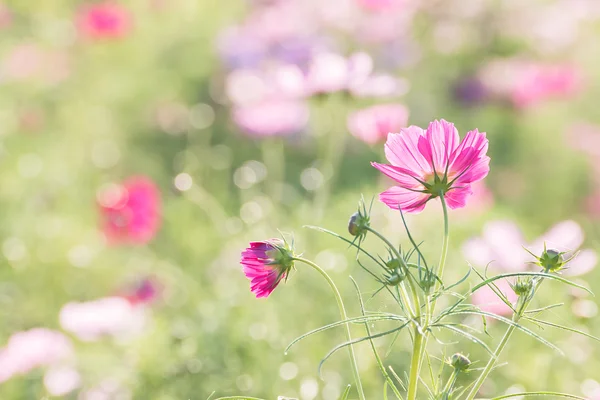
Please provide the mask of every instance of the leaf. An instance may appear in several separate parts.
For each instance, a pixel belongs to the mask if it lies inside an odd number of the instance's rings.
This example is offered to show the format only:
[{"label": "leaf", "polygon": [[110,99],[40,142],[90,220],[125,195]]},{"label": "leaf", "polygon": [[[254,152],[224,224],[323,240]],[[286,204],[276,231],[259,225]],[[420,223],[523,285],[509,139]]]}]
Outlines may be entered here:
[{"label": "leaf", "polygon": [[564,305],[564,303],[557,303],[545,307],[529,310],[525,311],[525,314],[538,313],[554,308],[559,307]]},{"label": "leaf", "polygon": [[541,272],[517,272],[515,273],[506,273],[502,274],[489,278],[472,288],[469,294],[473,293],[478,289],[486,285],[490,282],[500,279],[509,277],[530,276],[537,277],[541,277],[549,279],[558,281],[583,290],[590,294],[594,296],[593,292],[589,289],[583,286],[566,279],[554,274],[550,274]]},{"label": "leaf", "polygon": [[[505,395],[492,398],[491,400],[499,400],[506,399],[514,397],[521,397],[521,396],[525,397],[538,396],[538,397],[545,396],[556,396],[564,398],[574,399],[581,400],[586,400],[585,398],[574,395],[556,392],[542,391],[536,392],[525,392],[510,394]],[[477,399],[480,400],[485,400],[483,399]]]},{"label": "leaf", "polygon": [[533,322],[541,324],[572,332],[579,334],[592,339],[600,342],[600,338],[597,337],[577,329],[571,328],[561,325],[542,320],[533,317],[525,316],[524,317],[524,318]]},{"label": "leaf", "polygon": [[292,346],[307,337],[320,332],[342,325],[353,322],[360,323],[370,322],[374,321],[383,320],[395,320],[406,321],[407,319],[403,317],[394,315],[393,314],[385,313],[386,314],[381,314],[369,316],[363,316],[350,318],[342,321],[339,321],[317,328],[302,335],[293,340],[286,348],[283,353],[287,353]]},{"label": "leaf", "polygon": [[452,314],[455,315],[468,314],[481,315],[485,315],[503,322],[514,327],[531,336],[547,346],[553,349],[563,356],[565,354],[559,348],[547,340],[543,338],[529,329],[513,321],[501,316],[495,314],[477,310],[473,310],[469,311],[459,311]]},{"label": "leaf", "polygon": [[348,397],[350,393],[351,386],[352,385],[348,384],[345,389],[343,393],[341,395],[339,399],[340,400],[347,400]]},{"label": "leaf", "polygon": [[447,329],[464,336],[468,339],[478,344],[484,348],[490,355],[494,356],[494,352],[480,339],[473,335],[456,327],[456,326],[448,324],[440,324],[436,325],[433,325],[433,326]]},{"label": "leaf", "polygon": [[358,343],[363,341],[385,336],[400,330],[406,326],[412,321],[408,321],[399,327],[386,331],[376,334],[356,339],[350,340],[352,341],[347,341],[336,346],[320,361],[318,368],[318,373],[321,377],[321,370],[323,365],[327,360],[330,357],[336,352],[344,347]]}]

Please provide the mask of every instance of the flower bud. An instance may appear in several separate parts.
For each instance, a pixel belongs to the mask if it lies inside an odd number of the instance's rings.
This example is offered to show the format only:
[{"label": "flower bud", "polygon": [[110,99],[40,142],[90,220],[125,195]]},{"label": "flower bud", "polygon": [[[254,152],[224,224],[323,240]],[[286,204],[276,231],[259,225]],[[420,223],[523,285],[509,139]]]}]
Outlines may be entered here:
[{"label": "flower bud", "polygon": [[351,215],[348,225],[348,232],[353,236],[365,236],[370,225],[370,221],[368,216],[359,211],[358,211]]},{"label": "flower bud", "polygon": [[385,284],[389,286],[396,286],[402,282],[405,278],[404,272],[399,268],[394,269],[391,273],[387,274],[384,275],[385,279]]},{"label": "flower bud", "polygon": [[436,275],[432,272],[428,270],[426,270],[421,274],[420,275],[420,285],[426,292],[434,286],[436,282]]},{"label": "flower bud", "polygon": [[471,361],[464,355],[460,353],[454,353],[456,354],[452,355],[449,361],[450,365],[455,369],[459,371],[464,371],[468,370],[469,366],[471,365]]},{"label": "flower bud", "polygon": [[401,267],[401,263],[399,259],[395,258],[391,258],[390,260],[385,263],[387,264],[385,264],[387,268],[393,271],[400,268]]},{"label": "flower bud", "polygon": [[515,294],[519,296],[528,296],[533,288],[533,281],[529,278],[518,278],[514,284],[511,284],[511,287]]},{"label": "flower bud", "polygon": [[547,271],[553,272],[558,271],[561,269],[564,263],[563,253],[561,253],[555,250],[549,249],[550,250],[545,250],[539,258],[539,264]]}]

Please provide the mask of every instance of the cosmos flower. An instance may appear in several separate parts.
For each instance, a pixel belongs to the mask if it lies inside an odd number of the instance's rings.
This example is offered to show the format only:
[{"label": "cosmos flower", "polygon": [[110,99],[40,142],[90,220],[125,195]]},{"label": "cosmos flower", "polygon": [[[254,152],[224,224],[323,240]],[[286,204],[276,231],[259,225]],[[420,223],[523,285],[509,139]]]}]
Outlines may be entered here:
[{"label": "cosmos flower", "polygon": [[232,111],[232,116],[233,120],[241,129],[245,133],[251,136],[259,137],[278,136],[286,136],[300,131],[304,129],[308,123],[309,113],[308,107],[304,102],[292,100],[269,100],[255,104],[235,107]]},{"label": "cosmos flower", "polygon": [[10,337],[5,347],[0,349],[0,383],[5,381],[16,375],[20,375],[25,374],[38,367],[51,366],[71,358],[74,354],[71,342],[66,336],[59,332],[44,328],[34,328],[29,330],[15,333]]},{"label": "cosmos flower", "polygon": [[103,218],[102,229],[110,244],[128,243],[133,244],[143,244],[149,242],[156,234],[161,224],[161,209],[160,194],[156,185],[149,179],[145,177],[132,177],[120,185],[113,185],[99,194],[100,210]]},{"label": "cosmos flower", "polygon": [[389,133],[385,148],[386,157],[391,164],[381,164],[373,162],[373,166],[395,181],[397,185],[381,193],[380,200],[393,209],[401,209],[405,212],[421,212],[429,200],[443,195],[448,206],[453,209],[464,207],[468,198],[472,193],[471,184],[482,179],[488,174],[490,158],[486,155],[488,143],[485,133],[481,133],[476,129],[468,132],[462,142],[454,125],[444,120],[430,122],[427,130],[414,126],[402,129],[397,133]]},{"label": "cosmos flower", "polygon": [[279,239],[269,239],[271,240],[256,242],[251,242],[249,247],[242,252],[241,264],[243,265],[245,275],[251,282],[251,291],[255,294],[257,298],[269,296],[282,280],[286,279],[288,274],[294,263],[292,251],[286,243]]},{"label": "cosmos flower", "polygon": [[396,132],[405,127],[407,123],[409,113],[407,108],[400,104],[381,104],[357,111],[349,115],[347,123],[350,133],[359,139],[369,144],[374,144],[385,139],[390,132]]},{"label": "cosmos flower", "polygon": [[125,36],[130,32],[132,23],[132,17],[128,10],[123,6],[115,2],[108,1],[106,2],[86,5],[80,10],[76,21],[79,30],[83,36],[93,39],[112,39],[121,38]]},{"label": "cosmos flower", "polygon": [[86,302],[71,302],[66,304],[61,308],[59,316],[60,324],[63,329],[72,333],[80,339],[84,341],[94,341],[99,339],[104,336],[125,337],[141,332],[146,324],[147,318],[144,307],[138,307],[123,297],[108,297]]}]

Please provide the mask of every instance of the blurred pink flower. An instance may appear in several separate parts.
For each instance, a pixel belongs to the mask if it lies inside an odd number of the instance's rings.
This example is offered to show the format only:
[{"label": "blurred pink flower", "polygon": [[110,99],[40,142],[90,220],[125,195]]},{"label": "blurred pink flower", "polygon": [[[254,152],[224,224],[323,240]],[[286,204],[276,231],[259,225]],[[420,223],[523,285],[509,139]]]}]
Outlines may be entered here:
[{"label": "blurred pink flower", "polygon": [[102,227],[104,233],[109,242],[113,244],[123,243],[142,244],[149,242],[156,234],[161,224],[161,207],[160,194],[156,185],[149,179],[145,177],[132,177],[120,185],[113,185],[100,193],[99,199],[100,210],[103,218]]},{"label": "blurred pink flower", "polygon": [[349,115],[347,123],[350,133],[359,139],[369,144],[373,144],[385,140],[389,132],[398,132],[407,125],[409,112],[405,106],[400,104],[381,104],[357,111]]},{"label": "blurred pink flower", "polygon": [[74,352],[70,341],[66,336],[59,332],[44,328],[35,328],[30,330],[15,333],[10,337],[6,346],[0,350],[0,382],[3,382],[16,375],[25,374],[36,368],[40,367],[53,365],[68,359],[74,355]]},{"label": "blurred pink flower", "polygon": [[444,120],[431,122],[427,130],[414,126],[402,129],[399,134],[389,133],[385,148],[385,154],[391,165],[372,162],[373,166],[399,184],[379,194],[380,200],[394,210],[400,208],[405,212],[421,212],[429,200],[439,196],[442,192],[449,207],[455,209],[464,207],[467,199],[472,193],[470,185],[488,175],[490,158],[486,155],[488,147],[488,141],[485,133],[481,133],[476,129],[468,132],[462,142],[454,125]]},{"label": "blurred pink flower", "polygon": [[[255,294],[257,298],[268,297],[281,281],[287,278],[287,275],[292,264],[287,265],[293,260],[284,259],[287,254],[281,250],[285,245],[283,241],[279,239],[269,239],[271,240],[256,242],[251,242],[249,247],[242,252],[241,262],[246,276],[251,282],[251,291]],[[281,264],[282,256],[285,262]]]},{"label": "blurred pink flower", "polygon": [[251,136],[261,137],[278,136],[286,136],[301,131],[307,126],[309,115],[309,110],[306,104],[300,101],[290,100],[267,100],[256,104],[235,107],[232,111],[232,117],[237,126],[244,132]]},{"label": "blurred pink flower", "polygon": [[341,91],[358,92],[372,79],[373,63],[371,56],[363,52],[357,52],[352,54],[347,58],[332,52],[322,52],[317,54],[313,57],[306,76],[306,90],[307,94],[323,94]]},{"label": "blurred pink flower", "polygon": [[377,11],[389,11],[404,5],[402,4],[407,2],[404,0],[357,0],[358,4],[363,7],[370,10]]},{"label": "blurred pink flower", "polygon": [[125,36],[131,31],[132,19],[130,12],[122,5],[116,2],[107,1],[99,3],[85,5],[79,12],[77,18],[77,25],[82,35],[92,39],[117,38],[121,38]]},{"label": "blurred pink flower", "polygon": [[494,61],[486,66],[480,73],[481,79],[489,90],[499,96],[508,98],[517,108],[526,108],[551,98],[568,98],[575,94],[581,86],[581,77],[578,69],[569,65],[548,65],[511,59]]},{"label": "blurred pink flower", "polygon": [[[547,248],[566,252],[565,259],[569,259],[582,244],[584,239],[584,232],[576,222],[569,220],[557,223],[541,236],[528,245],[517,225],[510,221],[490,221],[484,227],[482,236],[467,240],[463,245],[463,253],[467,260],[478,267],[486,267],[489,262],[490,268],[505,272],[514,272],[536,270],[533,265],[528,263],[534,260],[522,247],[529,249],[533,254],[541,255],[545,242]],[[590,249],[582,249],[577,256],[567,264],[565,269],[561,272],[568,276],[582,275],[592,270],[597,265],[597,255],[595,251]]]},{"label": "blurred pink flower", "polygon": [[600,219],[600,189],[598,189],[594,192],[585,199],[585,209],[588,214],[595,219]]},{"label": "blurred pink flower", "polygon": [[147,317],[145,308],[136,306],[130,303],[127,299],[120,297],[108,297],[86,302],[73,302],[65,304],[60,311],[59,317],[61,328],[74,334],[80,339],[84,341],[92,341],[97,340],[104,336],[111,336],[119,338],[127,337],[141,332],[144,328],[147,321]]},{"label": "blurred pink flower", "polygon": [[49,393],[53,396],[63,396],[78,388],[81,384],[81,377],[78,371],[71,367],[59,366],[61,367],[51,367],[44,375],[43,382],[44,380],[44,385]]},{"label": "blurred pink flower", "polygon": [[[477,306],[483,311],[484,311],[504,316],[512,314],[512,309],[505,303],[498,296],[488,285],[482,287],[473,293],[471,297],[472,303]],[[505,279],[499,279],[494,282],[502,294],[503,293],[513,305],[517,301],[518,297],[511,288],[509,282]]]},{"label": "blurred pink flower", "polygon": [[19,81],[36,80],[45,83],[53,84],[58,83],[67,78],[70,73],[70,61],[67,53],[59,50],[46,49],[35,43],[21,43],[11,48],[6,56],[1,60],[0,69],[0,81]]},{"label": "blurred pink flower", "polygon": [[525,270],[525,262],[530,261],[530,257],[524,250],[525,239],[519,227],[513,221],[490,221],[484,225],[481,237],[472,238],[468,240],[463,244],[462,249],[464,255],[468,261],[477,267],[485,267],[489,264],[490,268],[506,272],[516,272]]},{"label": "blurred pink flower", "polygon": [[12,23],[13,18],[11,10],[4,4],[0,3],[0,29],[3,29],[9,27]]}]

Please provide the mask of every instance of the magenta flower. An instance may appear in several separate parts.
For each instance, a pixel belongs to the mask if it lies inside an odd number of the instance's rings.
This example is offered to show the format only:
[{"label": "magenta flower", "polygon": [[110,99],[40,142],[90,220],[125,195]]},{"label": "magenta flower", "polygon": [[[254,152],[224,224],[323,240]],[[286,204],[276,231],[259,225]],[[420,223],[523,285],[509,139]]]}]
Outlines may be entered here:
[{"label": "magenta flower", "polygon": [[77,25],[82,35],[92,39],[117,38],[121,38],[127,35],[131,28],[131,16],[128,10],[119,4],[108,1],[103,3],[91,4],[86,6],[81,9],[77,17]]},{"label": "magenta flower", "polygon": [[132,177],[120,185],[114,185],[102,192],[99,197],[100,208],[103,218],[102,229],[109,243],[114,244],[124,243],[141,244],[149,242],[155,235],[160,227],[161,217],[161,206],[159,190],[152,181],[144,177]]},{"label": "magenta flower", "polygon": [[391,208],[400,209],[405,212],[421,212],[428,201],[442,195],[450,208],[455,209],[464,207],[468,196],[472,194],[471,184],[482,179],[488,174],[490,158],[486,155],[488,144],[486,134],[476,129],[468,132],[462,142],[454,125],[442,119],[431,122],[427,130],[414,126],[402,129],[399,134],[389,133],[385,147],[386,157],[391,165],[372,162],[373,166],[395,181],[397,185],[381,193],[380,200]]},{"label": "magenta flower", "polygon": [[251,291],[255,294],[257,298],[268,297],[271,293],[283,279],[287,279],[287,275],[294,264],[294,255],[287,243],[280,239],[269,239],[271,240],[256,242],[251,242],[248,248],[242,252],[241,264],[243,265],[245,275],[251,282]]},{"label": "magenta flower", "polygon": [[349,115],[347,123],[350,133],[359,139],[369,144],[374,144],[385,139],[390,132],[396,132],[405,127],[407,123],[409,113],[407,108],[400,104],[381,104],[357,111]]}]

